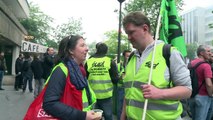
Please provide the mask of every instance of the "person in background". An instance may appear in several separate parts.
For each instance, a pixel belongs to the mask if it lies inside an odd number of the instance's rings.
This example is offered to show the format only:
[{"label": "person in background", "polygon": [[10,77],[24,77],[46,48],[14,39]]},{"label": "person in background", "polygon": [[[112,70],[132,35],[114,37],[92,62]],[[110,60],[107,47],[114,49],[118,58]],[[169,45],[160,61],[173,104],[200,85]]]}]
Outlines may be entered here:
[{"label": "person in background", "polygon": [[124,95],[124,91],[123,78],[125,75],[125,68],[127,64],[129,56],[130,56],[131,52],[130,50],[124,50],[122,56],[123,54],[124,60],[123,64],[121,61],[118,65],[117,63],[117,66],[118,70],[120,78],[120,79],[117,86],[117,120],[120,120],[120,117],[122,110]]},{"label": "person in background", "polygon": [[17,91],[20,89],[18,88],[22,89],[23,82],[22,71],[23,61],[23,57],[24,57],[22,53],[20,53],[18,58],[16,59],[15,66],[15,71],[16,75],[15,80],[14,89]]},{"label": "person in background", "polygon": [[43,70],[44,68],[43,73],[43,77],[44,81],[46,81],[50,74],[52,69],[54,66],[54,49],[51,47],[49,47],[44,55],[43,62]]},{"label": "person in background", "polygon": [[[123,18],[123,26],[125,31],[128,36],[129,41],[136,50],[134,52],[125,69],[124,85],[125,89],[125,97],[123,105],[123,109],[121,117],[121,120],[129,119],[138,120],[142,119],[144,108],[145,99],[148,99],[147,110],[145,116],[147,120],[159,119],[164,120],[181,120],[182,106],[179,100],[189,98],[191,95],[192,90],[189,71],[181,56],[180,52],[173,47],[171,49],[171,53],[169,61],[170,63],[170,68],[167,67],[166,61],[163,56],[163,47],[165,43],[160,40],[154,40],[151,31],[150,21],[148,19],[142,12],[136,11],[130,13]],[[154,63],[152,63],[156,66],[153,67],[151,83],[150,86],[148,83],[151,65],[152,57],[155,43],[156,41],[156,47]]]},{"label": "person in background", "polygon": [[[208,116],[206,120],[213,120],[213,97],[211,97],[211,104],[208,111]],[[213,73],[213,53],[212,51],[209,59],[209,63],[211,67],[212,75]],[[211,79],[212,83],[213,81],[213,76]],[[211,48],[211,50],[212,50],[212,49]]]},{"label": "person in background", "polygon": [[[196,71],[198,78],[198,84],[200,87],[198,88],[200,88],[197,95],[195,95],[195,97],[190,99],[189,102],[191,112],[193,120],[199,120],[203,119],[204,120],[209,120],[211,117],[211,113],[210,115],[209,109],[211,105],[212,94],[213,92],[213,87],[211,79],[212,77],[211,65],[208,63],[202,63],[204,64],[200,64],[197,68]],[[190,62],[190,64],[192,67],[196,65],[198,63],[202,61],[209,61],[211,56],[211,50],[210,46],[206,45],[200,45],[197,49],[197,54],[198,58],[196,58]]]},{"label": "person in background", "polygon": [[[102,117],[95,115],[94,111],[91,110],[96,101],[95,95],[91,88],[90,87],[86,78],[86,74],[85,70],[83,66],[83,62],[85,61],[87,53],[88,53],[88,49],[82,36],[76,35],[71,35],[67,37],[65,37],[61,42],[60,41],[58,54],[56,60],[56,65],[53,69],[51,74],[47,81],[47,87],[44,95],[43,108],[47,113],[61,120],[98,120]],[[66,80],[70,80],[71,85],[69,96],[69,98],[64,98],[69,102],[70,106],[60,101],[62,94],[67,91],[64,91],[67,83]]]},{"label": "person in background", "polygon": [[111,58],[107,57],[106,54],[108,50],[108,48],[106,44],[101,42],[96,44],[96,48],[97,50],[95,54],[87,60],[85,64],[85,68],[87,73],[87,77],[92,89],[93,89],[95,93],[97,98],[97,102],[95,106],[95,108],[103,110],[103,115],[105,120],[112,120],[113,118],[112,108],[113,108],[112,104],[112,100],[113,84],[117,84],[119,78],[117,69],[116,64]]},{"label": "person in background", "polygon": [[23,93],[25,92],[27,85],[28,82],[28,88],[31,94],[33,91],[32,83],[33,77],[33,73],[31,68],[31,64],[32,60],[30,54],[29,53],[25,53],[24,56],[24,60],[22,69],[23,81],[23,89],[22,87],[23,91]]},{"label": "person in background", "polygon": [[123,64],[124,70],[128,62],[129,56],[130,58],[131,51],[129,50],[124,50],[122,56],[123,54],[124,60]]},{"label": "person in background", "polygon": [[43,72],[42,62],[39,58],[39,55],[36,53],[34,53],[33,60],[31,64],[31,68],[34,75],[35,84],[34,91],[34,98],[36,98],[39,94],[43,88],[43,86],[44,82],[42,78]]},{"label": "person in background", "polygon": [[5,90],[2,88],[2,84],[4,73],[7,73],[6,61],[4,56],[4,52],[2,50],[0,53],[0,90]]}]

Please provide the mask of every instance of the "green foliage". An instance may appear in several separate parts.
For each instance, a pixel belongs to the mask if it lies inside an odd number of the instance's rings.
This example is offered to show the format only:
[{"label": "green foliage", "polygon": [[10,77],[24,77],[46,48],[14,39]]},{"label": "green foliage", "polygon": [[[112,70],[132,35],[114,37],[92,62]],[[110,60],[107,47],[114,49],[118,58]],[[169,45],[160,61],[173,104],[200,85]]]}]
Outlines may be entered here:
[{"label": "green foliage", "polygon": [[46,45],[44,46],[54,47],[52,48],[58,49],[58,45],[56,41],[53,39],[52,40],[48,40],[46,41]]},{"label": "green foliage", "polygon": [[194,59],[196,56],[196,51],[198,47],[196,43],[191,43],[193,44],[188,44],[186,45],[187,49],[187,58],[191,59],[190,60],[190,61]]},{"label": "green foliage", "polygon": [[[49,25],[53,22],[53,18],[43,13],[38,6],[39,5],[33,4],[32,2],[28,5],[30,5],[30,14],[29,18],[24,19],[20,19],[20,23],[24,26],[30,36],[34,36],[34,39],[30,41],[32,42],[44,45],[46,45],[47,41],[51,41],[50,36],[51,38],[51,32],[53,29],[54,28]],[[53,40],[52,42],[54,42]]]},{"label": "green foliage", "polygon": [[[118,32],[115,30],[111,30],[113,31],[109,31],[104,33],[105,37],[105,39],[104,43],[106,43],[108,47],[108,51],[107,56],[114,59],[116,56],[117,58],[118,44]],[[131,47],[126,35],[121,34],[121,43],[120,50],[121,48],[121,53],[125,50],[132,50],[132,47]],[[89,52],[88,52],[90,56],[94,54],[96,51],[96,47],[95,49],[96,42],[93,42],[88,45],[89,49]]]},{"label": "green foliage", "polygon": [[213,23],[211,23],[209,24],[208,25],[209,28],[213,28]]},{"label": "green foliage", "polygon": [[36,43],[43,45],[55,48],[58,48],[59,41],[66,36],[73,34],[77,34],[81,35],[85,34],[82,32],[82,24],[81,19],[74,20],[76,19],[72,18],[69,18],[67,23],[63,23],[55,28],[52,27],[54,19],[51,17],[47,15],[42,12],[37,4],[32,4],[34,3],[30,2],[30,14],[29,18],[24,19],[20,19],[20,22],[25,28],[28,32],[28,35],[33,36],[34,36],[34,39],[30,41]]},{"label": "green foliage", "polygon": [[57,26],[55,31],[54,32],[55,36],[54,34],[55,39],[59,41],[63,39],[63,38],[72,34],[73,35],[77,34],[81,35],[85,34],[82,32],[82,21],[81,23],[82,19],[81,18],[77,19],[75,19],[72,17],[70,18],[69,18],[67,23],[63,23],[63,24]]},{"label": "green foliage", "polygon": [[[129,0],[129,2],[125,4],[124,10],[128,13],[130,12],[137,11],[142,11],[150,20],[151,25],[152,27],[151,29],[154,33],[157,26],[157,22],[160,8],[161,2],[163,0]],[[177,7],[180,11],[183,4],[183,0],[176,0],[177,5]]]},{"label": "green foliage", "polygon": [[88,44],[88,47],[89,49],[88,53],[91,57],[91,55],[95,54],[96,50],[95,45],[96,47],[96,42],[91,42],[93,43]]},{"label": "green foliage", "polygon": [[[118,46],[118,32],[114,30],[110,31],[109,31],[104,34],[106,38],[105,42],[108,46],[108,55],[113,58],[117,56]],[[126,35],[121,34],[121,43],[120,47],[121,53],[125,50],[127,50],[125,49],[131,50],[130,44]]]}]

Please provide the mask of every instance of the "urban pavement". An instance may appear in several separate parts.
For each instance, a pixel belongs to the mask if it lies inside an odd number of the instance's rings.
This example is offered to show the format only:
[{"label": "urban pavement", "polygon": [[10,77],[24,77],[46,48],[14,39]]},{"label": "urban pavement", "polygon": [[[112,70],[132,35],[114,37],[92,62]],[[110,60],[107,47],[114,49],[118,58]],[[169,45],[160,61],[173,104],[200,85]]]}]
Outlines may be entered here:
[{"label": "urban pavement", "polygon": [[25,93],[23,93],[21,89],[19,91],[15,91],[14,88],[14,86],[10,85],[3,85],[2,88],[6,89],[4,90],[0,90],[0,120],[23,120],[23,118],[29,106],[34,99],[33,93],[30,93],[27,89]]}]

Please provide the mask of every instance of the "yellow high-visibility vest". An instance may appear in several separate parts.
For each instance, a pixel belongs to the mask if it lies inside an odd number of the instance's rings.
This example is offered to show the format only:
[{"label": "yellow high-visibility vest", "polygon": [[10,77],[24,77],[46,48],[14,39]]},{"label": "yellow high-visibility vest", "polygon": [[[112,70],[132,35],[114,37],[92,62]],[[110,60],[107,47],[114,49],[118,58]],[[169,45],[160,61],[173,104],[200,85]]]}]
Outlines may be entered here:
[{"label": "yellow high-visibility vest", "polygon": [[111,63],[111,58],[107,57],[103,57],[101,58],[91,58],[87,60],[87,66],[88,66],[87,70],[89,73],[88,80],[91,87],[95,93],[98,100],[99,99],[103,99],[107,98],[112,97],[113,86],[109,72],[110,67]]},{"label": "yellow high-visibility vest", "polygon": [[[128,119],[133,120],[139,120],[142,118],[143,112],[144,102],[145,100],[142,93],[141,86],[141,85],[149,83],[148,82],[153,51],[147,57],[140,67],[138,71],[136,73],[136,57],[134,54],[126,67],[126,74],[124,80],[125,91],[126,109],[126,114]],[[146,120],[175,120],[181,115],[182,111],[182,106],[179,100],[164,100],[166,99],[155,100],[149,99],[146,114]],[[162,49],[164,44],[159,44],[156,46],[156,50],[154,64],[152,76],[152,80],[151,84],[161,89],[168,88],[169,84],[169,81],[165,80],[164,75],[166,68],[167,67],[166,62],[162,54]]]}]

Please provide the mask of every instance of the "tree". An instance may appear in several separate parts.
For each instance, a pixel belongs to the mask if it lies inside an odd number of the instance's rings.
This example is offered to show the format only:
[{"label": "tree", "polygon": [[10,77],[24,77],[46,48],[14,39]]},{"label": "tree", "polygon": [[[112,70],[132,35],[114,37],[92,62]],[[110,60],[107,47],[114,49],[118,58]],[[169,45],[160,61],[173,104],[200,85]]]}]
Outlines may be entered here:
[{"label": "tree", "polygon": [[190,61],[194,59],[196,56],[195,52],[196,54],[195,50],[196,51],[198,47],[196,43],[191,43],[193,44],[188,44],[186,45],[187,49],[187,56],[186,57],[190,59]]},{"label": "tree", "polygon": [[95,45],[96,47],[96,42],[95,41],[89,44],[88,45],[89,50],[88,53],[90,56],[94,54],[95,54],[96,50]]},{"label": "tree", "polygon": [[[117,48],[118,44],[117,39],[118,32],[115,30],[111,30],[113,31],[109,31],[104,33],[105,39],[104,43],[106,43],[108,47],[108,51],[107,56],[112,57],[110,58],[115,58],[117,54]],[[121,35],[121,51],[125,50],[128,49],[126,50],[130,50],[132,49],[129,42],[128,41],[128,40],[126,35]],[[96,46],[96,42],[93,42],[88,45],[89,49],[89,55],[93,55],[96,51],[95,44]]]},{"label": "tree", "polygon": [[[111,30],[113,31],[109,31],[105,33],[104,34],[106,38],[105,43],[107,44],[108,48],[108,56],[113,57],[111,58],[115,57],[116,54],[117,56],[117,48],[118,44],[117,39],[118,39],[117,35],[118,37],[118,32],[115,30]],[[129,44],[128,39],[126,35],[121,34],[121,51],[126,50],[126,49],[131,50],[130,46],[130,42]]]},{"label": "tree", "polygon": [[[142,11],[150,20],[150,21],[152,28],[151,28],[154,33],[157,26],[157,22],[160,8],[161,1],[163,0],[129,0],[129,2],[125,4],[124,11],[125,9],[126,13],[134,11]],[[178,9],[181,10],[181,8],[183,5],[183,0],[176,0],[177,4],[176,3]]]},{"label": "tree", "polygon": [[82,35],[85,33],[83,32],[82,31],[82,18],[76,19],[75,20],[72,16],[71,18],[69,18],[67,23],[63,23],[63,24],[57,26],[55,30],[54,35],[55,39],[58,41],[62,40],[64,37],[71,35],[80,34],[78,35]]},{"label": "tree", "polygon": [[[32,42],[37,43],[43,45],[47,45],[47,43],[51,43],[55,44],[53,40],[52,42],[51,36],[51,32],[54,28],[50,26],[54,19],[51,17],[43,13],[40,9],[37,4],[33,4],[32,2],[29,3],[30,7],[30,13],[29,18],[24,19],[20,19],[20,23],[24,26],[30,36],[34,36],[34,40],[33,38]],[[51,45],[52,44],[48,45],[51,46]]]},{"label": "tree", "polygon": [[36,43],[46,46],[56,48],[58,48],[58,44],[60,40],[66,36],[73,34],[78,34],[82,35],[84,34],[82,31],[82,26],[81,19],[74,20],[76,19],[72,18],[69,18],[67,23],[62,23],[62,24],[57,26],[56,28],[52,27],[54,19],[51,17],[47,15],[42,12],[37,4],[32,4],[34,3],[30,2],[30,14],[29,18],[24,19],[20,19],[21,24],[23,25],[28,32],[28,35],[33,36],[34,36],[34,39],[30,41]]}]

